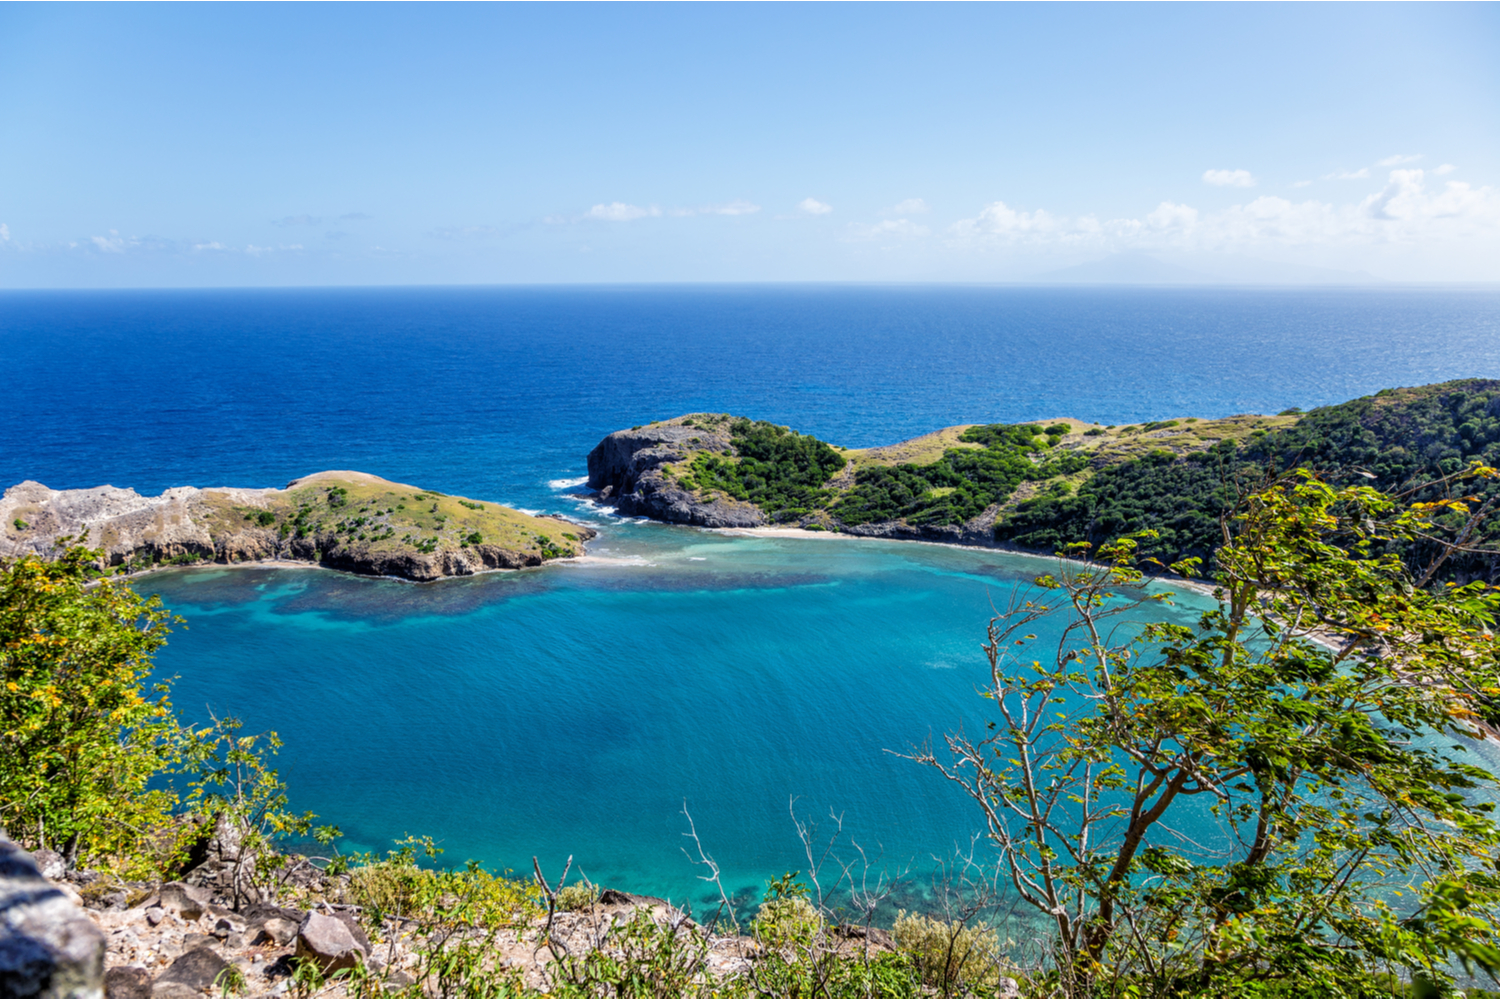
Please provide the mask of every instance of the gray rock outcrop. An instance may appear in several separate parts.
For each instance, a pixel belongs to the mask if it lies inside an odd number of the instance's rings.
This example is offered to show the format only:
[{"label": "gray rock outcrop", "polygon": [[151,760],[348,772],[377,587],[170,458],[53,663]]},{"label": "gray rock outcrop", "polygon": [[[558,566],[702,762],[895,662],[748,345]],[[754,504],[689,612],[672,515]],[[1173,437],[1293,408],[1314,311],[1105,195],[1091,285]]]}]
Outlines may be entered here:
[{"label": "gray rock outcrop", "polygon": [[32,857],[7,838],[0,836],[0,996],[22,999],[103,999],[106,938],[93,921],[58,888],[45,880]]},{"label": "gray rock outcrop", "polygon": [[220,978],[230,966],[226,960],[207,945],[191,948],[173,961],[162,975],[157,978],[152,988],[153,999],[195,999],[202,992],[217,991],[221,984]]},{"label": "gray rock outcrop", "polygon": [[336,916],[314,911],[305,916],[299,928],[295,952],[297,959],[314,961],[324,974],[353,966],[368,959],[370,950],[368,939],[351,922]]},{"label": "gray rock outcrop", "polygon": [[615,432],[603,439],[588,455],[588,487],[599,492],[600,501],[614,505],[622,514],[711,528],[756,527],[768,523],[759,507],[718,494],[709,499],[687,489],[665,473],[664,465],[691,461],[695,454],[705,452],[724,454],[733,453],[727,422],[712,426],[690,426],[669,422]]}]

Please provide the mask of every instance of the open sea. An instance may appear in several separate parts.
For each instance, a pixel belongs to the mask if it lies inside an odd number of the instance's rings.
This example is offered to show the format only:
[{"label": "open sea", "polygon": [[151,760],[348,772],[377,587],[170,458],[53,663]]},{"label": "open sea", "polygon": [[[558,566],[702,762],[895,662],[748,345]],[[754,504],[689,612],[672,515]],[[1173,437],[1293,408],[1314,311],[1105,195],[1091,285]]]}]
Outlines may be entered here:
[{"label": "open sea", "polygon": [[[528,871],[536,855],[551,878],[569,857],[594,882],[706,905],[709,892],[686,856],[686,808],[737,899],[755,899],[767,878],[810,867],[793,816],[811,824],[815,848],[909,877],[912,891],[981,828],[976,811],[938,776],[896,755],[947,731],[984,724],[982,636],[992,610],[1048,560],[911,543],[750,538],[619,519],[574,496],[590,449],[609,431],[695,410],[766,418],[853,448],[888,443],[952,424],[1073,416],[1111,423],[1314,407],[1397,386],[1500,373],[1500,291],[1047,288],[747,286],[0,293],[0,487],[33,478],[57,489],[111,484],[150,493],[175,485],[277,486],[318,469],[357,469],[426,488],[579,518],[601,530],[583,562],[420,585],[305,569],[194,569],[155,574],[139,581],[188,621],[157,659],[184,717],[237,713],[250,731],[277,730],[294,804],[344,828],[349,849],[381,849],[406,833],[434,835],[450,859]],[[1179,613],[1202,607],[1203,598],[1183,594]]]}]

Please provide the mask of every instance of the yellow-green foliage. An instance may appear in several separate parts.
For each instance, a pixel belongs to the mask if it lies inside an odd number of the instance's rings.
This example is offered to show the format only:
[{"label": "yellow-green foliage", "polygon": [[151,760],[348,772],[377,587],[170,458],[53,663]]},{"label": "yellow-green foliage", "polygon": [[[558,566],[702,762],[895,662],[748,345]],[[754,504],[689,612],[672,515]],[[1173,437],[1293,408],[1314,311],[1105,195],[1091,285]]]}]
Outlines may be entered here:
[{"label": "yellow-green foliage", "polygon": [[752,926],[754,934],[766,946],[775,951],[810,946],[823,926],[823,918],[810,901],[803,897],[789,896],[772,898],[762,903]]},{"label": "yellow-green foliage", "polygon": [[600,892],[596,886],[587,881],[582,881],[574,884],[560,887],[556,894],[556,908],[561,911],[576,911],[589,907],[599,898]]},{"label": "yellow-green foliage", "polygon": [[534,553],[545,559],[582,554],[583,546],[566,524],[553,519],[534,517],[501,505],[438,493],[357,473],[322,473],[299,480],[289,490],[265,493],[265,507],[246,505],[229,492],[208,491],[202,497],[213,512],[209,527],[212,534],[229,533],[249,527],[273,529],[284,537],[336,534],[341,541],[374,552],[416,550],[428,553],[485,544],[515,551]]},{"label": "yellow-green foliage", "polygon": [[944,921],[916,913],[900,912],[893,928],[897,948],[911,958],[925,984],[941,989],[946,994],[958,985],[972,990],[997,989],[1001,978],[1015,974],[1014,966],[1006,959],[998,934],[983,922],[968,924],[961,921]]},{"label": "yellow-green foliage", "polygon": [[415,920],[424,925],[464,924],[491,929],[503,926],[528,924],[543,913],[539,892],[529,882],[485,871],[475,863],[457,871],[425,869],[417,865],[410,840],[404,849],[391,852],[386,859],[362,864],[350,870],[350,894],[355,902],[366,907],[379,917],[389,915]]},{"label": "yellow-green foliage", "polygon": [[116,581],[94,579],[101,552],[74,547],[52,562],[29,556],[0,564],[0,825],[29,848],[50,847],[140,876],[172,850],[176,835],[168,817],[176,802],[168,791],[151,787],[151,779],[171,762],[176,725],[163,683],[149,688],[153,652],[163,644],[172,618],[156,598],[144,598]]}]

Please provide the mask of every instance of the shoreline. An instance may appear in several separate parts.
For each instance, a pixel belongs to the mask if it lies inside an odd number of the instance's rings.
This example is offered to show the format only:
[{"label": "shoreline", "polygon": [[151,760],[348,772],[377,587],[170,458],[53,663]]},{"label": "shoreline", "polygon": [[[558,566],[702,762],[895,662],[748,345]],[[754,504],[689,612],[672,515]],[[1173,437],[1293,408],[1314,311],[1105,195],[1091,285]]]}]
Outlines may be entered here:
[{"label": "shoreline", "polygon": [[320,570],[355,579],[388,580],[414,585],[432,585],[451,580],[498,573],[523,572],[541,569],[553,565],[580,562],[587,558],[586,554],[569,558],[551,559],[539,565],[514,568],[486,568],[462,575],[447,575],[431,580],[415,580],[400,576],[359,573],[331,567],[321,563],[303,560],[272,558],[219,563],[208,561],[175,565],[159,565],[123,575],[110,575],[100,579],[130,580],[167,571],[223,569],[287,569]]},{"label": "shoreline", "polygon": [[[1063,556],[994,545],[968,545],[959,543],[912,538],[882,538],[838,532],[808,530],[804,528],[767,526],[740,528],[716,528],[700,527],[695,529],[714,534],[775,538],[784,537],[802,540],[838,540],[926,545],[965,551],[989,551],[1026,558],[1044,560],[1054,563],[1058,561],[1078,562]],[[1215,588],[1214,584],[1178,577],[1172,579],[1146,574],[1146,584],[1155,583],[1192,592],[1211,598]]]}]

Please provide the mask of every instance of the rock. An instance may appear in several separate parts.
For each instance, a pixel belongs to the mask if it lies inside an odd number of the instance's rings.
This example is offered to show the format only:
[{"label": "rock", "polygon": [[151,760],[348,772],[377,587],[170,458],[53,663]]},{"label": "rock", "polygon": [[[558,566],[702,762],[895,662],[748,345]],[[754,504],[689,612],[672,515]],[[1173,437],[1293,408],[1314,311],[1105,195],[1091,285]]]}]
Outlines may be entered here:
[{"label": "rock", "polygon": [[253,945],[264,945],[269,944],[279,947],[290,945],[297,937],[299,924],[280,917],[272,917],[262,923],[257,933],[251,935]]},{"label": "rock", "polygon": [[368,941],[362,947],[347,923],[338,917],[317,912],[309,912],[302,922],[296,940],[296,958],[314,961],[324,975],[343,968],[349,968],[369,957]]},{"label": "rock", "polygon": [[101,999],[104,988],[105,936],[92,920],[44,877],[32,857],[7,838],[0,836],[0,996],[18,999]]},{"label": "rock", "polygon": [[191,921],[200,918],[209,906],[211,895],[206,889],[189,885],[181,882],[173,882],[162,886],[159,893],[159,906],[164,910],[178,913],[183,919]]},{"label": "rock", "polygon": [[727,420],[714,426],[686,426],[675,423],[658,424],[612,433],[602,440],[588,455],[588,487],[598,491],[600,501],[614,504],[622,514],[647,516],[659,520],[713,528],[763,526],[767,521],[758,506],[719,494],[707,500],[684,488],[664,473],[663,465],[687,462],[700,452],[733,453]]},{"label": "rock", "polygon": [[196,949],[205,948],[212,948],[220,943],[219,939],[215,936],[199,933],[188,933],[183,935],[182,948],[185,953]]},{"label": "rock", "polygon": [[187,951],[175,960],[157,980],[153,988],[153,997],[161,998],[165,991],[164,986],[177,986],[195,993],[202,991],[216,991],[215,983],[228,966],[223,957],[207,947],[198,947]]},{"label": "rock", "polygon": [[62,879],[67,869],[66,862],[62,855],[55,851],[43,849],[35,851],[32,855],[42,876],[50,880],[57,881]]},{"label": "rock", "polygon": [[152,982],[149,974],[145,969],[138,967],[116,967],[108,970],[105,975],[104,986],[106,999],[152,999]]},{"label": "rock", "polygon": [[154,906],[145,910],[145,917],[150,926],[154,927],[160,924],[165,917],[166,914],[164,910],[158,906]]}]

